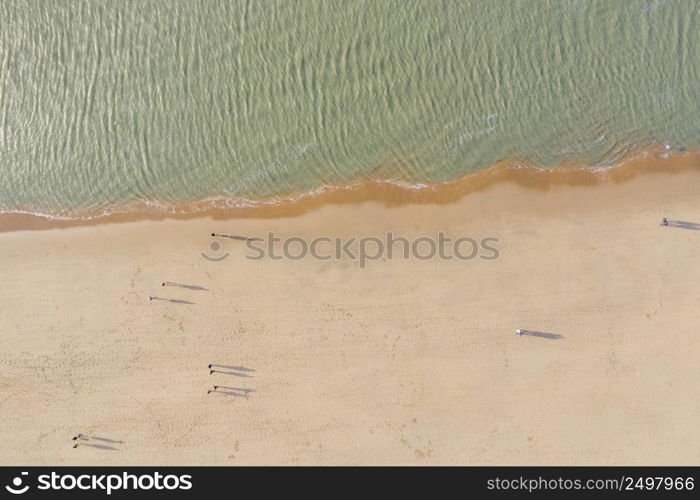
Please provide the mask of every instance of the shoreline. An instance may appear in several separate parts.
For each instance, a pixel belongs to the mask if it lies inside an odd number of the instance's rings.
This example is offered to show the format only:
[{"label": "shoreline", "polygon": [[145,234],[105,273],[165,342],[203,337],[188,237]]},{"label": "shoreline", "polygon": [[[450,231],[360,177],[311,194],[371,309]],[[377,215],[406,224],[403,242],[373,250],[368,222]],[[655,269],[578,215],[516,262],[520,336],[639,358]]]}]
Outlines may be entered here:
[{"label": "shoreline", "polygon": [[609,167],[596,167],[567,162],[552,168],[539,168],[517,160],[505,160],[490,167],[447,182],[432,182],[410,185],[389,180],[378,180],[365,177],[351,182],[323,186],[313,191],[257,200],[246,200],[247,206],[230,206],[233,200],[213,199],[184,203],[165,208],[156,208],[147,202],[138,202],[122,205],[119,211],[107,214],[88,213],[81,218],[61,219],[43,215],[14,212],[0,214],[0,233],[27,230],[43,230],[140,221],[181,220],[209,217],[215,220],[244,219],[269,219],[300,216],[325,205],[340,205],[376,202],[392,207],[410,204],[427,205],[444,205],[453,203],[467,195],[485,190],[502,183],[511,183],[533,190],[545,191],[562,186],[594,186],[609,183],[623,183],[644,175],[675,174],[690,170],[700,170],[700,151],[689,151],[673,154],[661,145],[637,153]]}]

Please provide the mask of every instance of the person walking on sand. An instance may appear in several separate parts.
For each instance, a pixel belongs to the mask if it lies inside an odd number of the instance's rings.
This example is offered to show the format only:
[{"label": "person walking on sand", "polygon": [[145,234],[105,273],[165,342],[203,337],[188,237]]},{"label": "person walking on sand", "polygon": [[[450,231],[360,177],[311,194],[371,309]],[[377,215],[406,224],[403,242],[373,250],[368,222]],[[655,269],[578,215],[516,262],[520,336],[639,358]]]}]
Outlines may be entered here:
[{"label": "person walking on sand", "polygon": [[211,393],[212,392],[216,392],[219,386],[214,385],[212,389],[207,390],[207,394]]},{"label": "person walking on sand", "polygon": [[524,335],[524,331],[520,329],[517,329],[516,332],[517,335],[520,336]]},{"label": "person walking on sand", "polygon": [[152,301],[156,298],[152,296],[148,296],[147,299],[148,301]]},{"label": "person walking on sand", "polygon": [[664,217],[662,220],[662,225],[664,226],[668,226],[669,224],[669,219]]}]

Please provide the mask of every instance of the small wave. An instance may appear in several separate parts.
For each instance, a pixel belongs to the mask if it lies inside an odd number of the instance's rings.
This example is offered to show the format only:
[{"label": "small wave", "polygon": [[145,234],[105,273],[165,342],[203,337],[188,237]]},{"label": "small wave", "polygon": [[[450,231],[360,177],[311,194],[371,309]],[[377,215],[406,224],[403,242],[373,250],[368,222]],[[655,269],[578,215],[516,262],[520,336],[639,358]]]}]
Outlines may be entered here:
[{"label": "small wave", "polygon": [[[459,178],[445,181],[413,182],[402,179],[370,179],[364,178],[341,184],[324,184],[312,190],[298,193],[292,193],[260,199],[223,196],[219,195],[186,202],[171,202],[162,200],[140,199],[117,205],[82,211],[76,210],[66,213],[53,213],[20,208],[0,210],[0,214],[11,214],[32,216],[59,222],[84,222],[102,219],[121,214],[128,215],[142,213],[167,216],[187,216],[214,210],[241,209],[249,210],[280,205],[289,205],[336,192],[359,190],[368,186],[397,188],[401,191],[418,193],[424,191],[435,192],[445,187],[462,182],[468,183],[471,177],[481,174],[497,174],[501,172],[526,170],[534,175],[583,173],[597,175],[602,182],[610,178],[610,173],[623,166],[628,166],[636,161],[661,160],[665,163],[689,154],[684,148],[676,148],[669,143],[664,143],[659,146],[639,151],[633,155],[625,149],[609,164],[587,165],[565,164],[552,168],[535,166],[524,161],[511,160],[502,162],[489,168],[480,170]],[[697,158],[700,152],[695,152],[693,158]]]}]

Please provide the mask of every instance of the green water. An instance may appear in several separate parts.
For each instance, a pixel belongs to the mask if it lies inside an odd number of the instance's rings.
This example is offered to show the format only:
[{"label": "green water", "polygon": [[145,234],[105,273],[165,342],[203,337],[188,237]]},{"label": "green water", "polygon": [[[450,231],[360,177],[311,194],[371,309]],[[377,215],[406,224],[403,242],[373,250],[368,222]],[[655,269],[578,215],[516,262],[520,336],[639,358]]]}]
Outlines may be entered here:
[{"label": "green water", "polygon": [[139,199],[163,205],[215,197],[234,202],[305,190],[366,175],[411,183],[452,179],[504,159],[519,158],[546,168],[571,159],[598,167],[612,164],[628,151],[663,142],[675,150],[698,147],[700,140],[700,1],[603,1],[437,1],[290,1],[2,1],[0,7],[0,212],[17,210],[62,215],[106,209]]}]

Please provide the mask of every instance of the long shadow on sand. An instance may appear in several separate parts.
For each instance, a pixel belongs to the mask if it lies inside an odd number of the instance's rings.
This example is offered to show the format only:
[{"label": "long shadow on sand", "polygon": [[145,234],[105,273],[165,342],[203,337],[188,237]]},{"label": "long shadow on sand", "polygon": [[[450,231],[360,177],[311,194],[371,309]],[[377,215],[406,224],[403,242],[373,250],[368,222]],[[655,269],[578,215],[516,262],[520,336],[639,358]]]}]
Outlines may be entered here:
[{"label": "long shadow on sand", "polygon": [[217,364],[209,364],[208,366],[210,369],[214,367],[222,368],[227,369],[246,372],[252,372],[256,371],[254,369],[243,366],[233,366]]},{"label": "long shadow on sand", "polygon": [[242,388],[222,386],[212,386],[215,387],[207,392],[209,393],[213,392],[222,393],[229,396],[242,397],[246,397],[250,393],[255,392],[255,389],[246,388]]},{"label": "long shadow on sand", "polygon": [[190,301],[178,299],[169,299],[157,297],[155,297],[151,300],[169,301],[168,302],[181,304],[194,305],[195,303]]},{"label": "long shadow on sand", "polygon": [[81,442],[74,445],[74,448],[85,446],[87,446],[103,450],[112,451],[119,451],[118,449],[111,446],[95,444],[92,444]]},{"label": "long shadow on sand", "polygon": [[700,223],[690,222],[686,221],[670,220],[669,219],[667,227],[671,227],[690,230],[694,230],[696,231],[700,230]]},{"label": "long shadow on sand", "polygon": [[248,237],[237,235],[211,233],[212,238],[213,237],[217,237],[215,236],[226,238],[238,240],[243,241],[264,241],[263,238],[257,237]]},{"label": "long shadow on sand", "polygon": [[248,391],[244,391],[244,393],[235,392],[233,391],[223,393],[227,396],[238,397],[248,397],[248,393],[253,392],[255,391],[253,390],[246,390]]},{"label": "long shadow on sand", "polygon": [[563,335],[553,333],[525,330],[521,330],[521,336],[529,336],[547,339],[552,340],[557,340],[565,338]]},{"label": "long shadow on sand", "polygon": [[166,282],[161,286],[169,286],[190,289],[188,290],[203,291],[208,291],[208,289],[204,287],[196,285],[191,285],[183,284],[172,282]]},{"label": "long shadow on sand", "polygon": [[252,378],[252,375],[250,375],[243,373],[232,372],[228,372],[212,369],[210,371],[210,375],[214,373],[218,373],[220,374],[239,377],[246,378]]},{"label": "long shadow on sand", "polygon": [[97,436],[90,436],[91,441],[92,440],[96,440],[104,442],[122,444],[125,442],[121,440],[116,440],[108,438]]}]

